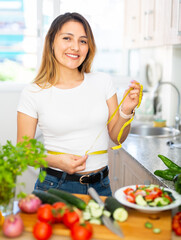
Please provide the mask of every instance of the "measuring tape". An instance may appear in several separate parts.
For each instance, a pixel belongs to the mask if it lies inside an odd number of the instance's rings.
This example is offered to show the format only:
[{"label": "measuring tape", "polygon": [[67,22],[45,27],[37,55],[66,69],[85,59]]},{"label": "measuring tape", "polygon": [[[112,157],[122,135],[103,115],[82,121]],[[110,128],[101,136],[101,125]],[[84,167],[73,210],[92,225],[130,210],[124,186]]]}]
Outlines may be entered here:
[{"label": "measuring tape", "polygon": [[[111,121],[119,109],[119,108],[125,99],[126,97],[133,88],[130,88],[125,95],[116,109],[109,119],[104,127],[97,136],[90,148],[85,153],[85,155],[90,155],[103,154],[108,152],[107,150],[103,150],[92,152],[90,152],[90,151],[98,139],[101,135],[104,129]],[[120,142],[121,137],[123,133],[125,127],[129,125],[133,120],[134,118],[134,114],[133,117],[126,122],[122,127],[119,132],[117,138],[117,142],[118,140],[119,145],[112,147],[113,150],[116,150],[121,148],[122,146]],[[138,109],[141,103],[142,97],[143,87],[140,83],[141,89],[140,87],[139,102],[138,104],[137,107]],[[63,154],[67,154],[62,152],[57,152],[48,150],[47,153],[56,155]],[[81,155],[77,155],[75,156],[79,156]]]}]

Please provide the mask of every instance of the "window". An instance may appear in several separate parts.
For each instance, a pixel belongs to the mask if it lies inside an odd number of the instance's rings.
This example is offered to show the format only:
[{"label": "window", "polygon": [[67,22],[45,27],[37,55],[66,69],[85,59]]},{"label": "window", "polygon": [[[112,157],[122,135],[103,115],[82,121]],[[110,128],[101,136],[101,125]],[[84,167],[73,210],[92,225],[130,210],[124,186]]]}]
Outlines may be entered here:
[{"label": "window", "polygon": [[117,74],[126,75],[127,68],[126,63],[127,52],[123,51],[122,46],[122,37],[123,29],[120,27],[123,26],[123,0],[75,0],[21,0],[0,0],[0,83],[4,81],[22,82],[25,83],[32,81],[35,76],[40,64],[44,40],[46,34],[51,23],[56,16],[63,13],[76,11],[83,15],[89,22],[92,28],[94,34],[97,47],[97,52],[93,64],[93,71],[102,71]]}]

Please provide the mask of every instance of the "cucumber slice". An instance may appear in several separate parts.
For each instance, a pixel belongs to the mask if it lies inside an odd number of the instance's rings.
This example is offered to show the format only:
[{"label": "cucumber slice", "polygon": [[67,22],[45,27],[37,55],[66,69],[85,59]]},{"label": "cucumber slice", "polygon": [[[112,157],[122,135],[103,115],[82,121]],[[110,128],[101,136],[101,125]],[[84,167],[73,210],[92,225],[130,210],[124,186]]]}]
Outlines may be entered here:
[{"label": "cucumber slice", "polygon": [[170,203],[169,199],[168,199],[164,197],[158,197],[160,198],[156,198],[154,201],[156,204],[156,206],[165,206],[169,204]]},{"label": "cucumber slice", "polygon": [[92,220],[91,218],[89,222],[92,224],[94,224],[101,225],[102,223],[102,222],[100,218],[92,218]]},{"label": "cucumber slice", "polygon": [[135,199],[136,203],[141,206],[147,206],[148,205],[146,201],[144,199],[142,195],[137,195]]},{"label": "cucumber slice", "polygon": [[111,217],[111,212],[106,210],[103,210],[103,215],[108,216],[106,217]]},{"label": "cucumber slice", "polygon": [[83,211],[83,219],[86,221],[91,219],[91,213],[88,211]]},{"label": "cucumber slice", "polygon": [[120,222],[123,222],[127,220],[128,216],[128,212],[123,208],[118,208],[114,211],[113,216],[114,220],[116,220]]},{"label": "cucumber slice", "polygon": [[103,213],[103,208],[102,207],[96,208],[91,207],[90,210],[92,217],[97,218],[101,217]]}]

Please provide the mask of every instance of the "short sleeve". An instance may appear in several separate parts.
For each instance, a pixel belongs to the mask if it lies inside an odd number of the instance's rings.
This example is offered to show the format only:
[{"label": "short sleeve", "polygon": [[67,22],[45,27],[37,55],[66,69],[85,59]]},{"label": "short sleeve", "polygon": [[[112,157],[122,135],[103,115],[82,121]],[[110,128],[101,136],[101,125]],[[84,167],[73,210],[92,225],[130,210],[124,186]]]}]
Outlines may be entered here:
[{"label": "short sleeve", "polygon": [[111,76],[108,76],[107,78],[106,93],[106,100],[107,100],[113,96],[116,92],[116,90],[113,83],[113,78],[112,80]]},{"label": "short sleeve", "polygon": [[17,109],[18,112],[21,112],[30,116],[37,119],[38,118],[37,109],[36,99],[35,97],[36,94],[32,87],[32,85],[27,85],[29,86],[25,87],[21,93]]}]

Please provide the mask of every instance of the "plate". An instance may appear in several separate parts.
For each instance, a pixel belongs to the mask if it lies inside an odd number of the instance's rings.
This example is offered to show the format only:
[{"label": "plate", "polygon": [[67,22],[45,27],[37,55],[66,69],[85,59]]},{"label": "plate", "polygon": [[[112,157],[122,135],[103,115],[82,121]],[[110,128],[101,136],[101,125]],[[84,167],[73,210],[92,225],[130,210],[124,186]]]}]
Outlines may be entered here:
[{"label": "plate", "polygon": [[173,196],[175,199],[175,201],[168,205],[162,207],[158,207],[142,206],[132,203],[131,203],[126,200],[126,196],[123,191],[127,188],[129,187],[135,189],[136,189],[136,185],[133,185],[129,186],[123,187],[117,190],[114,195],[117,200],[122,204],[128,207],[133,208],[141,212],[148,213],[156,213],[161,211],[170,210],[175,208],[181,205],[181,195],[180,195],[175,191],[171,189],[167,188],[164,187],[164,190],[171,192]]}]

